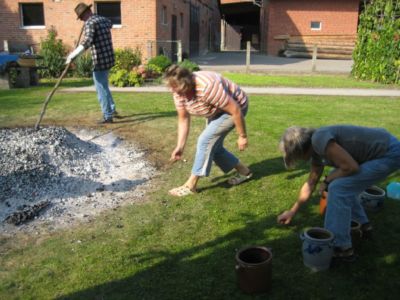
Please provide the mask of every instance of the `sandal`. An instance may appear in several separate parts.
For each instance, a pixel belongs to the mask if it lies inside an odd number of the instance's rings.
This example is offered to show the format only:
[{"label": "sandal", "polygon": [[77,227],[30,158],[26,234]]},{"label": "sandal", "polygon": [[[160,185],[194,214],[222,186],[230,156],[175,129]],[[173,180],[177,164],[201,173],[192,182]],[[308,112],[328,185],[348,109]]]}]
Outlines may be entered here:
[{"label": "sandal", "polygon": [[244,182],[245,181],[249,180],[253,175],[254,174],[250,172],[248,175],[243,175],[239,173],[238,173],[233,177],[227,180],[228,184],[233,185],[238,185]]},{"label": "sandal", "polygon": [[172,196],[181,197],[188,196],[186,195],[191,195],[195,193],[195,191],[193,191],[188,187],[184,185],[183,186],[177,187],[170,190],[169,190],[168,194]]}]

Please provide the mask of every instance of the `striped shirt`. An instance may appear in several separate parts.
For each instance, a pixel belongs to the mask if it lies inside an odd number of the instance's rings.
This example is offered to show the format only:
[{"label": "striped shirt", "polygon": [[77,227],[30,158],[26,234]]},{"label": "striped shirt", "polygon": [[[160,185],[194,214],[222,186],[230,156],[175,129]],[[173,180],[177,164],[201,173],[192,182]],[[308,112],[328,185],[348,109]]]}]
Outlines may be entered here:
[{"label": "striped shirt", "polygon": [[248,104],[248,100],[247,95],[243,92],[239,86],[218,74],[218,73],[206,71],[193,72],[195,84],[195,95],[193,99],[189,99],[176,93],[173,93],[174,102],[177,110],[185,109],[189,114],[197,116],[211,117],[221,112],[223,107],[227,105],[230,98],[231,99],[236,102],[237,102],[242,109],[246,108]]},{"label": "striped shirt", "polygon": [[102,16],[94,14],[85,22],[84,33],[84,37],[81,43],[86,50],[91,46],[91,51],[93,63],[93,67],[95,71],[99,71],[108,70],[114,66],[114,55],[111,32],[112,24],[111,20]]}]

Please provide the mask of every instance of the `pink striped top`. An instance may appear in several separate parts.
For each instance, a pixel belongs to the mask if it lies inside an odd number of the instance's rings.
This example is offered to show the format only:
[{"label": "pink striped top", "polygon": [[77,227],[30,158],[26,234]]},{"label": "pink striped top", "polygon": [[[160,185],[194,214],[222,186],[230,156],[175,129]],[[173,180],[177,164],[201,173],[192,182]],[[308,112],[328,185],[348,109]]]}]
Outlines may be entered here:
[{"label": "pink striped top", "polygon": [[222,108],[228,103],[229,99],[236,101],[242,109],[248,106],[248,99],[246,94],[241,89],[241,88],[234,83],[224,78],[218,73],[206,71],[193,72],[195,83],[195,96],[193,99],[189,99],[176,93],[173,93],[174,102],[177,110],[184,109],[192,115],[199,116],[210,117],[220,113]]}]

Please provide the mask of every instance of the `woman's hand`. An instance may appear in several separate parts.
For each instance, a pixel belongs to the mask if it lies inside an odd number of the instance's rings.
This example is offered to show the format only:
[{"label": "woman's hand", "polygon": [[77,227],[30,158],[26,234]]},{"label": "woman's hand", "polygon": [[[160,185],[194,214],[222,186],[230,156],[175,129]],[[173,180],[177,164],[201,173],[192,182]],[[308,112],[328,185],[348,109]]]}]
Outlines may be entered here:
[{"label": "woman's hand", "polygon": [[240,151],[246,150],[244,149],[248,146],[248,142],[247,137],[245,137],[239,136],[238,140],[237,141],[238,147]]},{"label": "woman's hand", "polygon": [[170,161],[174,161],[173,162],[181,159],[183,154],[183,149],[179,147],[176,147],[172,152],[171,154]]},{"label": "woman's hand", "polygon": [[289,210],[284,212],[277,217],[277,222],[280,224],[288,225],[291,221],[295,214],[295,212]]}]

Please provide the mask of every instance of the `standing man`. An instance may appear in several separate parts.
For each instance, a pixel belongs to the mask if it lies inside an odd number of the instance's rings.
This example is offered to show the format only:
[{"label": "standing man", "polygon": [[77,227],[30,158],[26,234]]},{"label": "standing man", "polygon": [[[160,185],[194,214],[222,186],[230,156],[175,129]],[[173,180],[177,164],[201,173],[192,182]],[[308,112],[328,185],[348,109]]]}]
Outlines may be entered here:
[{"label": "standing man", "polygon": [[92,5],[87,5],[83,3],[79,3],[75,8],[75,12],[80,20],[84,21],[84,35],[83,39],[78,47],[67,56],[66,64],[70,63],[77,56],[90,47],[93,61],[93,77],[99,101],[103,115],[103,120],[99,122],[100,124],[111,123],[113,122],[113,118],[116,114],[115,105],[108,84],[109,71],[114,65],[115,61],[111,34],[112,22],[107,18],[92,13],[91,8]]}]

